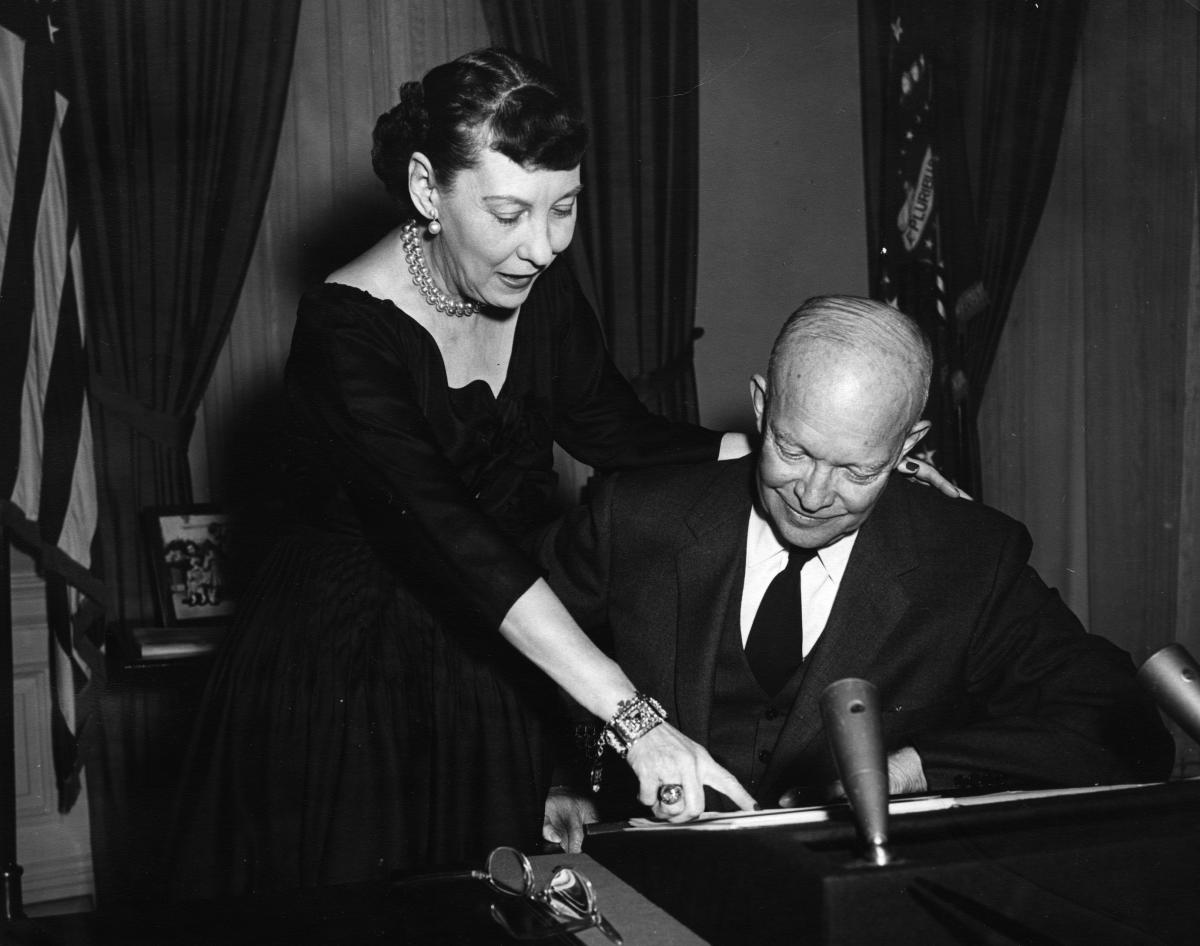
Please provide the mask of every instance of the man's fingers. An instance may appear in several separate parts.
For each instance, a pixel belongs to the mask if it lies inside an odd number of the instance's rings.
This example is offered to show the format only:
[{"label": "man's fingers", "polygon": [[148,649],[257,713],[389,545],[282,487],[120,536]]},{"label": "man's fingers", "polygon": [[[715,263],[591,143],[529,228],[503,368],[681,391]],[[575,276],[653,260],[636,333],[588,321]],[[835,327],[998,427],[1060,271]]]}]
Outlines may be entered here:
[{"label": "man's fingers", "polygon": [[567,853],[579,853],[582,848],[584,834],[582,813],[566,812],[544,820],[542,835],[544,840],[553,844],[557,844]]},{"label": "man's fingers", "polygon": [[582,820],[576,819],[570,823],[567,835],[567,842],[564,846],[567,853],[581,853],[584,833]]}]

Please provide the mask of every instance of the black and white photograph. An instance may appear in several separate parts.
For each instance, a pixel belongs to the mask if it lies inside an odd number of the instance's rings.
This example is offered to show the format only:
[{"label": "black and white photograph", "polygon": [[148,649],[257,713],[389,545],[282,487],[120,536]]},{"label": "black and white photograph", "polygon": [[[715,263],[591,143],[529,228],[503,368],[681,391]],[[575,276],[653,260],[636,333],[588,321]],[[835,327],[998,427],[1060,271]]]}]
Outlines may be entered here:
[{"label": "black and white photograph", "polygon": [[223,621],[233,614],[234,602],[227,574],[229,563],[229,518],[218,507],[199,505],[157,508],[145,511],[144,516],[148,551],[157,582],[162,625],[169,627]]},{"label": "black and white photograph", "polygon": [[94,946],[576,943],[585,946],[961,946],[965,944],[1192,944],[1200,927],[1200,291],[1200,0],[0,0],[0,919],[4,943]]}]

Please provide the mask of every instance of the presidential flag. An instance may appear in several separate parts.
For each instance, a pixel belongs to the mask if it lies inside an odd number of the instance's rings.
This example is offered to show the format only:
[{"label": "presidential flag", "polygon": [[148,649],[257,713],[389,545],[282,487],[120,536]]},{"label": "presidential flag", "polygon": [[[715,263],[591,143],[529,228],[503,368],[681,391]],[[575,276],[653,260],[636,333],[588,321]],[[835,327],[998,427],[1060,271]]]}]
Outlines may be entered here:
[{"label": "presidential flag", "polygon": [[950,27],[952,0],[879,0],[879,13],[887,16],[886,61],[883,65],[882,214],[879,224],[878,282],[873,293],[916,319],[932,340],[935,366],[926,415],[934,424],[919,453],[964,489],[979,495],[977,443],[972,392],[965,369],[967,322],[987,305],[986,294],[979,280],[977,243],[964,156],[963,125],[952,62],[953,31]]},{"label": "presidential flag", "polygon": [[[98,521],[91,432],[86,395],[85,333],[78,232],[68,198],[62,134],[69,104],[58,89],[60,35],[57,2],[9,0],[0,7],[0,512],[6,536],[34,556],[47,588],[48,654],[53,701],[51,725],[60,810],[68,811],[80,792],[78,742],[85,730],[86,685],[100,667],[99,622],[93,619],[104,588],[93,572],[92,545]],[[11,615],[0,615],[0,622],[11,623]]]}]

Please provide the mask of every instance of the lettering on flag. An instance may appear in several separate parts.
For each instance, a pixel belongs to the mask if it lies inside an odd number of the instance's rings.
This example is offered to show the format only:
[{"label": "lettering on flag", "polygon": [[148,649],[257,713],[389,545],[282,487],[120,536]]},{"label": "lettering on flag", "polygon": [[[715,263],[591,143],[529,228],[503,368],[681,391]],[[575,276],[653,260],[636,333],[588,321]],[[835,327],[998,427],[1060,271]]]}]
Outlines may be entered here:
[{"label": "lettering on flag", "polygon": [[923,444],[923,458],[939,467],[949,478],[966,485],[975,472],[970,445],[964,437],[966,390],[962,364],[962,328],[952,317],[958,287],[954,285],[946,262],[956,254],[954,240],[965,237],[955,228],[962,215],[962,191],[948,175],[959,173],[953,145],[958,126],[952,77],[940,48],[946,6],[921,0],[876,0],[886,15],[878,19],[889,27],[878,46],[881,77],[881,178],[879,217],[879,266],[875,294],[915,319],[930,338],[935,364],[925,415],[933,425]]},{"label": "lettering on flag", "polygon": [[903,243],[908,252],[913,252],[918,246],[933,215],[934,203],[934,154],[932,148],[927,148],[923,159],[915,186],[905,183],[906,196],[897,219],[897,225]]}]

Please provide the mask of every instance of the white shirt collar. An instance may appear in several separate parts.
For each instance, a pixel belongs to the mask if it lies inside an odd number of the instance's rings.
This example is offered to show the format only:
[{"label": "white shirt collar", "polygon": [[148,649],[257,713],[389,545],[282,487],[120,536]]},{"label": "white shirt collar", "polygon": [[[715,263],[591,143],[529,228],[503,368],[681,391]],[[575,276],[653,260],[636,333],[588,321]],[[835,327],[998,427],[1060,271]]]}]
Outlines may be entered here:
[{"label": "white shirt collar", "polygon": [[[747,548],[747,567],[751,568],[764,563],[773,556],[786,555],[786,549],[776,536],[770,523],[759,511],[757,504],[753,504],[749,524]],[[829,546],[819,549],[817,556],[830,579],[839,585],[843,576],[858,534],[858,530],[839,538]]]}]

